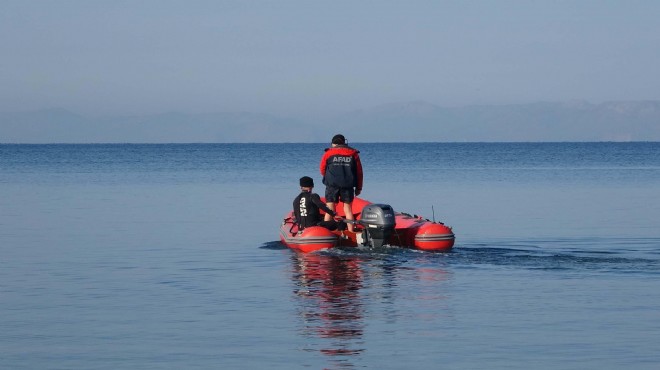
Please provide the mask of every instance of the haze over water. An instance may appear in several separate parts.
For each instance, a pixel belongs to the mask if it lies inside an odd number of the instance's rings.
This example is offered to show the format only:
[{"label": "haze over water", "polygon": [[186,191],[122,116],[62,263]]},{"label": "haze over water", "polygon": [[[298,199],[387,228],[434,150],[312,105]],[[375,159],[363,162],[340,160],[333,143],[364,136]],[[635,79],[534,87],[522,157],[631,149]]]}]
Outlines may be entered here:
[{"label": "haze over water", "polygon": [[392,205],[395,210],[433,217],[452,226],[458,239],[452,253],[429,253],[406,249],[340,250],[304,255],[286,249],[277,241],[279,224],[297,193],[297,178],[309,174],[321,185],[318,167],[324,144],[54,145],[0,145],[0,369],[48,369],[369,368],[656,369],[660,364],[657,345],[660,341],[660,227],[660,143],[637,143],[399,144],[358,143],[365,171],[364,199]]}]

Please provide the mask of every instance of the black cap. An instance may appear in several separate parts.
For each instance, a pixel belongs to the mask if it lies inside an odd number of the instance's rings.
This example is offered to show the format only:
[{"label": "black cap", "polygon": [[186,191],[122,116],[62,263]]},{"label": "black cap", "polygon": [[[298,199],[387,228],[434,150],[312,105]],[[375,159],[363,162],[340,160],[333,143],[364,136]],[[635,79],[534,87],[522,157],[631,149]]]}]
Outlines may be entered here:
[{"label": "black cap", "polygon": [[314,183],[312,178],[307,176],[305,176],[300,178],[300,186],[303,187],[314,187]]},{"label": "black cap", "polygon": [[345,137],[343,135],[339,134],[336,134],[332,139],[331,143],[334,144],[341,145],[345,145],[346,143]]}]

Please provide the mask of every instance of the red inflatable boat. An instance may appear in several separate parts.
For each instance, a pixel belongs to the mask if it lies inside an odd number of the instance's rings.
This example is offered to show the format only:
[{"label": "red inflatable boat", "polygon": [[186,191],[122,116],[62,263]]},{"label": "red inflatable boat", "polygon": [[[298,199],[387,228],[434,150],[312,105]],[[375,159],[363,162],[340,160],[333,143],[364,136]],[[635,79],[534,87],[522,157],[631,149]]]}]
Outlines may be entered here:
[{"label": "red inflatable boat", "polygon": [[[282,243],[291,248],[304,252],[309,252],[336,247],[353,247],[360,246],[379,247],[385,244],[393,246],[408,247],[422,250],[447,252],[453,247],[455,239],[452,229],[440,222],[436,222],[414,215],[394,211],[391,206],[384,204],[375,204],[360,198],[355,198],[352,207],[355,220],[355,233],[347,231],[331,231],[319,226],[309,227],[300,232],[294,220],[293,211],[289,212],[285,217],[280,227],[280,239]],[[343,203],[339,203],[336,208],[339,217],[344,217],[343,208]]]}]

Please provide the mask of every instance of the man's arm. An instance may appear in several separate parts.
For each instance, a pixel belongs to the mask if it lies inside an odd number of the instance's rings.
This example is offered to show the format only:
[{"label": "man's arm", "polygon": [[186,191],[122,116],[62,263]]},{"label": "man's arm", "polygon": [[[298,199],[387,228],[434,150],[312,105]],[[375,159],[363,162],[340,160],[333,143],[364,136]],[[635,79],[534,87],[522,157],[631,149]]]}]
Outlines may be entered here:
[{"label": "man's arm", "polygon": [[355,156],[356,172],[357,177],[356,196],[360,194],[362,189],[363,183],[363,172],[361,162],[359,155],[356,152]]},{"label": "man's arm", "polygon": [[325,176],[327,161],[328,153],[327,149],[322,157],[320,164],[320,172],[322,176]]},{"label": "man's arm", "polygon": [[324,202],[322,202],[319,195],[318,194],[314,194],[313,193],[312,198],[313,203],[317,205],[320,209],[329,214],[333,217],[336,217],[336,213],[329,208],[327,206]]}]

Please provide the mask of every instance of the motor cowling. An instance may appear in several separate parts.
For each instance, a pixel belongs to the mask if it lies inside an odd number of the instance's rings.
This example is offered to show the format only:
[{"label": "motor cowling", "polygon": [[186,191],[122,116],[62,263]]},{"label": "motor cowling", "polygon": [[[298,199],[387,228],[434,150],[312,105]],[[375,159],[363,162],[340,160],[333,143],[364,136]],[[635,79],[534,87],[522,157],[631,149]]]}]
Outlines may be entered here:
[{"label": "motor cowling", "polygon": [[362,245],[368,245],[372,247],[380,247],[388,240],[395,228],[395,214],[393,209],[390,205],[384,204],[369,204],[363,208],[360,221],[359,222],[364,228]]}]

